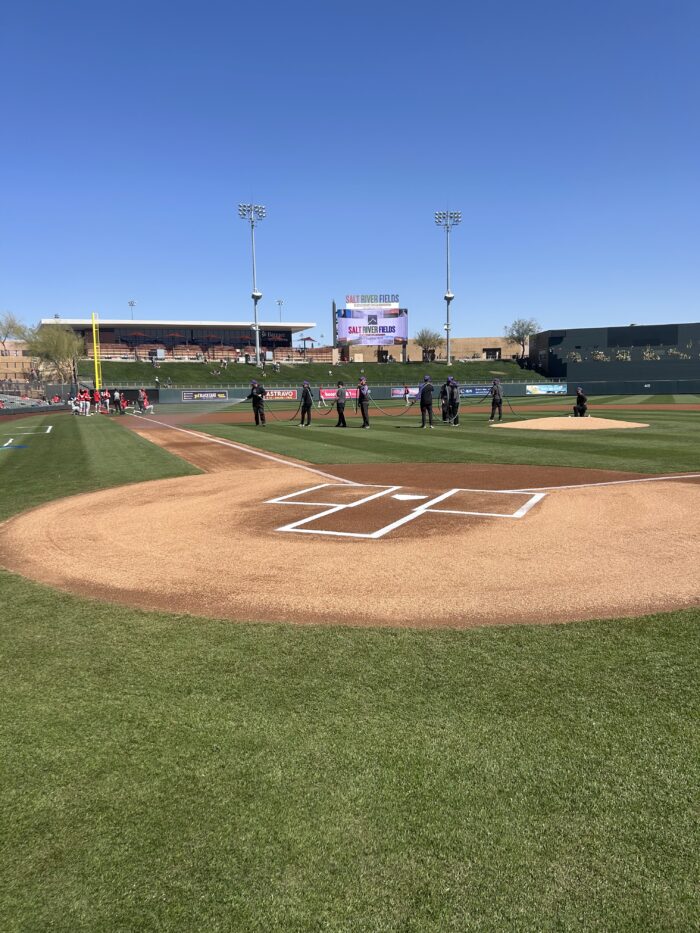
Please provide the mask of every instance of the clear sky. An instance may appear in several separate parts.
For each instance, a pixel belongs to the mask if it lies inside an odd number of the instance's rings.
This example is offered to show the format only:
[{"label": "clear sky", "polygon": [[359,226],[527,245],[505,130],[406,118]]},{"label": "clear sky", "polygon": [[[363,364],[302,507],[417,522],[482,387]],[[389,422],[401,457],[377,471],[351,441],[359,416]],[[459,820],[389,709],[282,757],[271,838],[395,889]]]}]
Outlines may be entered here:
[{"label": "clear sky", "polygon": [[284,320],[319,321],[316,335],[330,336],[330,305],[350,293],[397,292],[410,313],[410,331],[444,324],[445,244],[432,213],[448,207],[464,214],[452,237],[453,336],[498,335],[515,317],[535,317],[543,328],[700,320],[700,3],[696,0],[465,0],[411,6],[384,2],[197,2],[133,0],[4,0],[0,5],[0,121],[0,307],[33,324],[42,316],[129,316],[128,299],[135,298],[137,318],[251,319],[250,231],[236,213],[239,200],[266,204],[268,215],[256,233],[261,320],[277,320],[281,297]]}]

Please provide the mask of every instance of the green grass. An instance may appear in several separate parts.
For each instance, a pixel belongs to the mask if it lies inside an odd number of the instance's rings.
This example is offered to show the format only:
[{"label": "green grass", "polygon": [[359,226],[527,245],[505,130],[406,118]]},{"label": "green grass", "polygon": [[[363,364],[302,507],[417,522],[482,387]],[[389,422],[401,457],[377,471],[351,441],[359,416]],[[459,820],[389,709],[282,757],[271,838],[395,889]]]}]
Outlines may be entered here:
[{"label": "green grass", "polygon": [[[606,469],[646,473],[687,472],[700,471],[700,412],[626,412],[623,419],[649,424],[648,428],[594,432],[539,432],[503,430],[490,426],[487,419],[490,409],[470,403],[461,405],[459,428],[450,428],[437,421],[434,431],[421,430],[415,409],[400,417],[373,417],[370,431],[361,431],[359,419],[353,417],[347,430],[334,429],[334,414],[326,416],[315,413],[311,428],[302,430],[294,422],[269,420],[264,431],[251,424],[224,424],[192,425],[194,429],[320,464],[390,462],[469,462],[544,465]],[[534,412],[532,417],[557,417],[558,412]],[[291,412],[280,413],[278,417],[290,418]]]},{"label": "green grass", "polygon": [[[340,379],[353,385],[363,372],[372,384],[417,384],[427,372],[432,374],[434,379],[442,379],[448,373],[445,364],[379,364],[375,363],[332,365],[318,364],[282,365],[278,375],[269,369],[264,380],[269,385],[298,385],[306,378],[315,385],[329,385]],[[231,365],[223,371],[219,363],[180,363],[162,364],[157,370],[148,362],[134,363],[104,361],[102,365],[103,382],[108,385],[127,383],[153,385],[154,376],[158,376],[164,388],[169,377],[174,385],[247,385],[252,378],[260,378],[258,369],[250,365]],[[544,381],[544,377],[530,371],[523,370],[511,361],[475,361],[468,363],[455,363],[449,371],[459,382],[490,382],[496,375],[504,381],[536,383]],[[91,380],[94,374],[92,362],[85,360],[79,363],[79,374]]]},{"label": "green grass", "polygon": [[[46,416],[33,416],[8,422],[0,421],[0,431],[14,438],[14,443],[27,446],[19,449],[0,449],[0,521],[17,512],[56,498],[122,484],[200,473],[198,469],[147,441],[106,417],[94,416],[87,418],[56,412]],[[48,424],[53,426],[50,434],[24,432],[44,432]]]},{"label": "green grass", "polygon": [[692,806],[699,774],[697,669],[699,612],[576,625],[430,633],[235,625],[123,609],[75,599],[2,573],[2,711],[0,764],[4,864],[1,908],[4,931],[229,931],[278,930],[395,931],[692,929],[698,917],[696,810]]},{"label": "green grass", "polygon": [[[123,608],[68,596],[0,570],[0,927],[4,933],[57,933],[318,931],[620,930],[685,930],[698,926],[697,797],[700,774],[698,669],[700,611],[563,626],[425,632],[235,624]],[[53,422],[52,435],[29,438],[29,448],[0,453],[3,516],[54,497],[118,483],[196,471],[108,419],[57,416],[13,422],[12,427]],[[351,444],[376,444],[372,432],[346,431]],[[304,585],[311,569],[290,567],[290,585]],[[288,434],[286,452],[296,429],[273,426],[266,437]],[[303,439],[306,446],[333,430],[312,429]]]}]

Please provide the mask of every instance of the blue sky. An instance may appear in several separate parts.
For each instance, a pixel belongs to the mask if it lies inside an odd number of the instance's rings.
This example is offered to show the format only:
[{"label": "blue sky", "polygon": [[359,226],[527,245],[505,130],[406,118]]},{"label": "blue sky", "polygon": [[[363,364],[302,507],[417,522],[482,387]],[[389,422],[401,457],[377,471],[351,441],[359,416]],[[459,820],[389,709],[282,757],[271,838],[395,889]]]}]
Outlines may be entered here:
[{"label": "blue sky", "polygon": [[543,328],[700,320],[700,4],[695,0],[566,0],[447,2],[417,8],[380,2],[243,4],[232,2],[47,2],[3,0],[0,27],[3,144],[0,148],[0,306],[32,324],[42,316],[128,316],[127,299],[137,299],[137,318],[250,319],[250,233],[235,211],[239,200],[264,203],[269,214],[256,235],[261,319],[276,320],[281,297],[284,320],[319,321],[316,333],[330,336],[330,304],[350,293],[398,292],[410,313],[410,331],[444,323],[444,234],[432,222],[435,209],[460,209],[465,219],[452,236],[453,335],[497,335],[516,317],[535,317]]}]

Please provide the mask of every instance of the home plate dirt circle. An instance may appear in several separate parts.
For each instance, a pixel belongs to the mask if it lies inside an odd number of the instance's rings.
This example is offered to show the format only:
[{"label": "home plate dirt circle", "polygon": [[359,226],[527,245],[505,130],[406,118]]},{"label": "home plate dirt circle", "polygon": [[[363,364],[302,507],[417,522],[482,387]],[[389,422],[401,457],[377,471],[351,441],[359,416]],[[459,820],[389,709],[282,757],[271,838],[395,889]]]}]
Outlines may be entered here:
[{"label": "home plate dirt circle", "polygon": [[[472,490],[446,469],[447,482],[440,481],[440,465],[425,466],[426,483],[414,466],[403,477],[400,464],[348,468],[343,477],[364,485],[362,489],[277,463],[243,463],[239,458],[235,469],[108,490],[59,500],[20,515],[0,526],[0,564],[28,577],[71,592],[138,607],[242,621],[431,627],[526,622],[542,623],[630,615],[700,605],[697,559],[699,542],[700,485],[691,478],[548,490],[519,518],[513,515],[535,496],[530,490],[508,496],[503,490],[512,489],[513,471],[504,473],[510,483]],[[391,525],[395,527],[379,538],[356,537]],[[314,529],[298,523],[315,515],[315,533]],[[495,478],[499,467],[483,467]],[[419,517],[403,518],[418,507]]]}]

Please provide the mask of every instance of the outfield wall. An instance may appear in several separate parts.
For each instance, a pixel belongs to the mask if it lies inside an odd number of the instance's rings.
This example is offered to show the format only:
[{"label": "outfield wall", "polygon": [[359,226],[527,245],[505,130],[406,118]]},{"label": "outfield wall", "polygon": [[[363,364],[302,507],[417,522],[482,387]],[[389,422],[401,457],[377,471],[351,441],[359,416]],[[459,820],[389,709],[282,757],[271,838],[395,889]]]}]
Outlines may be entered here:
[{"label": "outfield wall", "polygon": [[[616,395],[637,395],[700,394],[700,379],[694,380],[623,381],[605,381],[586,383],[583,388],[589,396]],[[246,388],[213,389],[205,387],[199,389],[147,389],[150,400],[166,404],[213,403],[225,403],[246,398],[250,390]],[[548,396],[554,401],[559,397],[572,396],[576,394],[577,383],[508,383],[501,385],[505,397],[536,397]],[[268,401],[283,401],[292,404],[298,403],[301,389],[279,388],[267,383]],[[378,401],[401,401],[404,397],[402,387],[371,385],[372,398]],[[459,386],[462,399],[476,398],[486,395],[489,391],[491,383],[473,383]],[[331,386],[312,386],[314,397],[318,398],[319,388],[325,389],[331,399],[336,387]],[[409,385],[409,390],[417,391],[418,385]],[[352,405],[353,399],[348,397],[348,403]],[[348,386],[349,391],[355,387]]]}]

